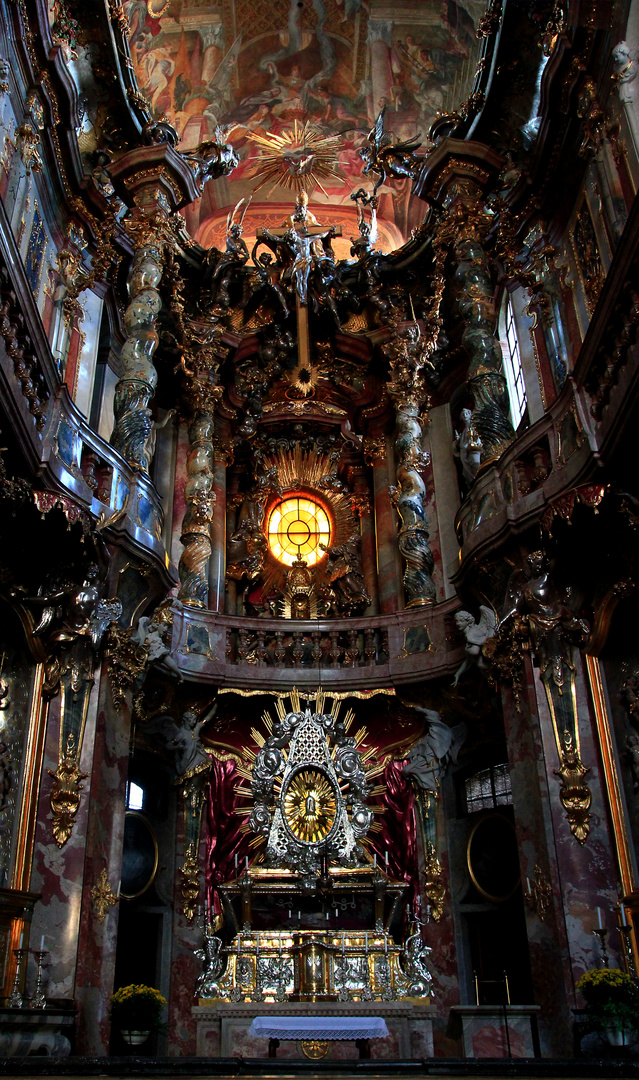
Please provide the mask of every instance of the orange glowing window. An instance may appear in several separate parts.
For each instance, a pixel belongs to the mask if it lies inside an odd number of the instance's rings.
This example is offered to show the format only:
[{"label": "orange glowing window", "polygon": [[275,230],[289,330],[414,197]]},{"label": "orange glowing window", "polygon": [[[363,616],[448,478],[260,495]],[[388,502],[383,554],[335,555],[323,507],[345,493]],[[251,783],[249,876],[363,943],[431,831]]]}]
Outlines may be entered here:
[{"label": "orange glowing window", "polygon": [[286,499],[276,505],[270,515],[268,527],[268,541],[271,552],[279,561],[289,566],[297,559],[303,559],[310,566],[314,565],[325,555],[319,544],[329,546],[331,532],[329,518],[322,506],[308,498],[301,496]]}]

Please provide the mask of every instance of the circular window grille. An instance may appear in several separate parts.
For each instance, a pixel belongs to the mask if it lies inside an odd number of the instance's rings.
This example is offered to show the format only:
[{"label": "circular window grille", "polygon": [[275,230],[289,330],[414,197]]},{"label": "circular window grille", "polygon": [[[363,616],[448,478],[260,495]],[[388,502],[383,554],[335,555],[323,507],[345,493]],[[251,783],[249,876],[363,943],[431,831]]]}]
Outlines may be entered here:
[{"label": "circular window grille", "polygon": [[271,513],[268,526],[268,541],[271,552],[279,561],[289,566],[297,559],[302,559],[310,566],[314,565],[325,555],[319,544],[329,546],[331,531],[329,519],[323,507],[309,498],[300,496],[286,499],[278,504]]}]

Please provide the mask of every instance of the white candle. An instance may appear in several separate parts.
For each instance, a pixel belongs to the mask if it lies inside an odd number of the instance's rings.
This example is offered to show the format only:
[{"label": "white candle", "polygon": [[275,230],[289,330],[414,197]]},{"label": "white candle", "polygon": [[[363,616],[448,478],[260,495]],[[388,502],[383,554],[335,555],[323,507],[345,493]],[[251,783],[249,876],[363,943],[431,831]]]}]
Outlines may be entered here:
[{"label": "white candle", "polygon": [[259,957],[260,953],[260,944],[259,939],[258,937],[256,944],[256,956]]},{"label": "white candle", "polygon": [[377,865],[377,856],[378,855],[374,854],[373,864],[373,868],[376,869]]},{"label": "white candle", "polygon": [[530,878],[528,877],[526,878],[527,888],[527,892],[530,896],[531,892],[531,887]]},{"label": "white candle", "polygon": [[19,949],[23,949],[24,934],[25,933],[21,932],[19,944]]},{"label": "white candle", "polygon": [[302,911],[298,910],[298,921],[301,921],[301,912]]},{"label": "white candle", "polygon": [[345,950],[345,934],[346,933],[342,932],[342,956],[344,956]]},{"label": "white candle", "polygon": [[40,940],[40,952],[44,951],[44,943],[45,939],[43,934]]},{"label": "white candle", "polygon": [[245,870],[248,871],[249,867],[249,862],[248,857],[245,857]]},{"label": "white candle", "polygon": [[366,931],[365,936],[365,950],[367,954],[368,952],[368,934]]},{"label": "white candle", "polygon": [[327,910],[326,915],[326,921],[330,920],[329,919],[329,913]]},{"label": "white candle", "polygon": [[290,909],[288,909],[288,915],[289,921],[292,917],[292,910]]},{"label": "white candle", "polygon": [[384,951],[386,955],[388,951],[388,942],[387,935],[385,935],[384,940]]},{"label": "white candle", "polygon": [[238,855],[239,854],[235,853],[234,859],[235,867],[236,872],[238,868]]},{"label": "white candle", "polygon": [[386,849],[385,854],[385,866],[387,870],[388,868],[388,849]]},{"label": "white candle", "polygon": [[282,954],[282,935],[280,931],[279,936],[279,951],[280,957]]},{"label": "white candle", "polygon": [[620,905],[621,913],[622,925],[627,925],[627,921],[626,917],[625,908],[623,902]]},{"label": "white candle", "polygon": [[599,929],[603,929],[601,910],[601,908],[597,906],[598,923]]}]

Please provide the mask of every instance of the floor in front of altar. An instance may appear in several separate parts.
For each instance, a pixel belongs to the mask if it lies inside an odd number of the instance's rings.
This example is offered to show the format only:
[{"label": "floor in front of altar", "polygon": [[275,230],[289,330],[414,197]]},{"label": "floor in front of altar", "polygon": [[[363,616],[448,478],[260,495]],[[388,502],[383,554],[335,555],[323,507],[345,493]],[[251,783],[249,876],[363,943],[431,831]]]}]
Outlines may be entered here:
[{"label": "floor in front of altar", "polygon": [[639,1059],[446,1059],[442,1058],[419,1061],[376,1062],[372,1060],[355,1062],[293,1062],[268,1059],[140,1058],[68,1058],[63,1060],[44,1057],[0,1058],[0,1076],[25,1080],[66,1080],[70,1077],[80,1080],[107,1077],[111,1080],[127,1080],[131,1077],[143,1077],[148,1080],[187,1080],[206,1076],[218,1080],[405,1080],[409,1077],[439,1077],[456,1080],[472,1076],[488,1080],[504,1080],[508,1077],[521,1077],[530,1080],[568,1080],[572,1078],[607,1080],[639,1079]]}]

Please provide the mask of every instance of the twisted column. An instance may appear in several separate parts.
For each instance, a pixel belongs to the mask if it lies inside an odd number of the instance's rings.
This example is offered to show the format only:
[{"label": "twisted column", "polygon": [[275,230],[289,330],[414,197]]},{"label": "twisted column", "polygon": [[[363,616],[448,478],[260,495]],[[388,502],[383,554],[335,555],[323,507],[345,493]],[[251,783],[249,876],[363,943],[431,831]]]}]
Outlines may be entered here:
[{"label": "twisted column", "polygon": [[482,462],[496,458],[514,437],[514,431],[511,423],[507,385],[503,370],[503,358],[500,344],[495,335],[496,325],[496,314],[493,302],[493,291],[488,257],[477,237],[468,236],[459,239],[455,245],[455,255],[457,260],[456,279],[461,288],[459,308],[466,325],[461,340],[469,356],[468,388],[474,400],[472,421],[482,441]]},{"label": "twisted column", "polygon": [[429,535],[425,513],[425,486],[420,474],[430,460],[422,449],[423,431],[421,408],[426,400],[423,378],[423,367],[428,346],[421,340],[419,327],[413,323],[399,333],[384,349],[390,362],[391,378],[387,388],[396,405],[396,424],[395,445],[397,486],[393,491],[393,497],[401,522],[398,539],[399,550],[406,564],[403,578],[407,607],[433,603],[437,597],[432,577],[434,559],[429,544]]},{"label": "twisted column", "polygon": [[124,320],[127,337],[121,352],[122,375],[116,386],[114,404],[115,423],[110,442],[129,463],[147,473],[155,448],[155,434],[149,406],[157,384],[157,373],[152,359],[159,340],[154,324],[161,307],[161,300],[158,287],[161,282],[164,262],[164,235],[166,227],[166,214],[158,199],[146,197],[133,211],[129,225],[135,243],[133,261],[128,283],[129,301]]},{"label": "twisted column", "polygon": [[397,468],[397,488],[395,494],[396,506],[401,519],[398,541],[399,550],[406,563],[403,579],[406,596],[406,606],[411,607],[434,602],[436,595],[432,574],[434,567],[434,558],[429,545],[429,533],[424,510],[425,486],[420,473],[429,460],[422,450],[423,426],[418,406],[404,399],[397,403],[395,445]]},{"label": "twisted column", "polygon": [[181,541],[184,545],[178,569],[181,584],[177,598],[187,604],[205,607],[208,599],[208,564],[211,553],[211,523],[216,499],[213,490],[214,426],[212,413],[207,412],[196,415],[189,428],[189,449],[186,462],[187,478],[185,485],[186,512],[183,520]]}]

